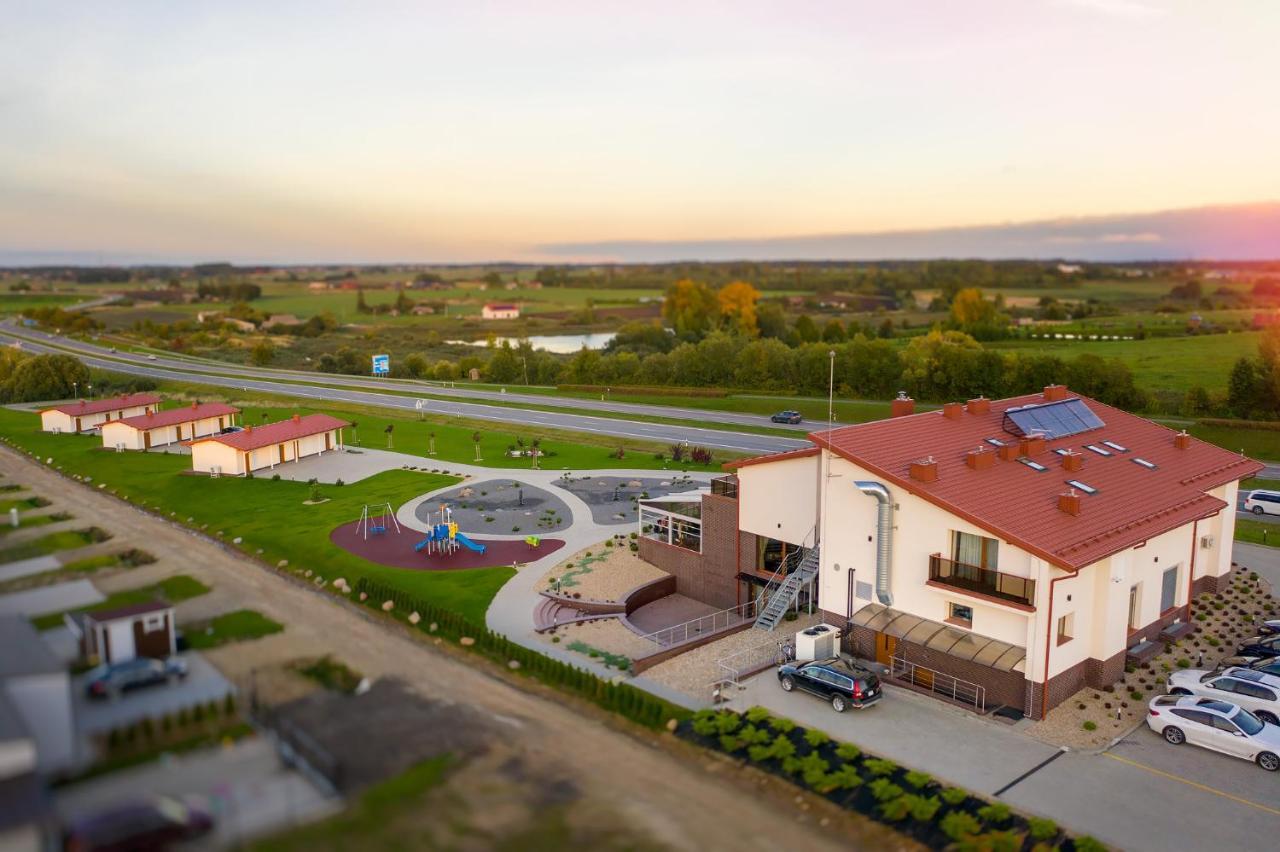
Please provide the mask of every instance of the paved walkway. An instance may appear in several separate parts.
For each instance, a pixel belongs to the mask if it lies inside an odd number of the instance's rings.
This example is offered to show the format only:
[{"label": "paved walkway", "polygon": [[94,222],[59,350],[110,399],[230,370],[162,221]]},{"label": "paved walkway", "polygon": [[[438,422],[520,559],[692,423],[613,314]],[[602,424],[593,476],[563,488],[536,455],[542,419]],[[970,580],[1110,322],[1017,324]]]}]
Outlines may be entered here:
[{"label": "paved walkway", "polygon": [[0,582],[15,579],[56,569],[62,566],[58,557],[51,555],[47,555],[11,562],[0,566]]},{"label": "paved walkway", "polygon": [[0,614],[15,614],[27,616],[34,616],[88,606],[102,601],[104,597],[89,580],[77,580],[76,581],[41,587],[11,594],[0,596]]}]

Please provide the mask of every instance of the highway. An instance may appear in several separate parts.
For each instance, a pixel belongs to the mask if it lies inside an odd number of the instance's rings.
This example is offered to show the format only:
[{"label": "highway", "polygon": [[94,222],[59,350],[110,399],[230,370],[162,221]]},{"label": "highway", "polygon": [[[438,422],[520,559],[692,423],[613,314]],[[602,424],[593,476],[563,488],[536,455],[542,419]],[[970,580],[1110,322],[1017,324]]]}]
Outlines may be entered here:
[{"label": "highway", "polygon": [[298,382],[338,388],[409,393],[432,397],[480,400],[507,405],[550,407],[560,409],[688,420],[736,426],[767,427],[795,432],[802,436],[822,424],[773,424],[763,415],[649,404],[617,402],[605,399],[561,397],[538,394],[487,390],[420,381],[265,368],[253,368],[205,359],[157,354],[153,360],[142,354],[127,352],[113,352],[107,348],[18,326],[10,319],[0,324],[0,334],[29,343],[40,343],[73,353],[81,357],[93,357],[128,364],[176,370],[190,374],[191,381],[206,381],[200,375],[215,375]]},{"label": "highway", "polygon": [[[317,374],[295,373],[288,378],[268,380],[259,377],[285,371],[253,370],[232,367],[233,374],[214,373],[204,365],[169,358],[150,360],[143,356],[114,354],[91,345],[14,329],[8,325],[0,326],[0,338],[20,342],[24,351],[67,354],[69,348],[87,365],[93,368],[163,380],[192,382],[211,386],[292,396],[314,403],[340,401],[411,412],[418,410],[416,398],[350,387],[321,387],[298,383],[299,376],[315,382]],[[449,399],[426,399],[422,410],[428,414],[460,417],[518,426],[535,425],[613,437],[645,440],[666,444],[681,442],[734,452],[763,454],[808,446],[808,440],[706,428],[595,416],[571,411],[537,411],[508,404],[520,397],[545,405],[549,400],[533,395],[504,395],[492,392],[474,392],[487,394],[496,404]],[[708,412],[657,406],[638,406],[660,416],[713,421]],[[374,383],[378,388],[397,389],[400,384],[409,385],[412,392],[423,392],[427,385],[325,376]],[[622,413],[624,404],[607,403],[595,407]],[[751,417],[752,424],[758,425],[763,418]],[[443,389],[430,387],[432,394]]]}]

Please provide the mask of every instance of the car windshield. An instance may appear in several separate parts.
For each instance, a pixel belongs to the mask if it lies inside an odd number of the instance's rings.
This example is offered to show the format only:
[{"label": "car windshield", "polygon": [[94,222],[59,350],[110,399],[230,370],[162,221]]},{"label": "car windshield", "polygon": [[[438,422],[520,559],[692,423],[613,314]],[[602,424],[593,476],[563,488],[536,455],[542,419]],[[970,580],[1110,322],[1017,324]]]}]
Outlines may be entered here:
[{"label": "car windshield", "polygon": [[1221,673],[1217,672],[1210,671],[1202,675],[1199,679],[1199,683],[1204,683],[1209,681],[1217,677]]},{"label": "car windshield", "polygon": [[1251,736],[1258,734],[1265,726],[1263,722],[1257,717],[1247,710],[1241,708],[1237,714],[1230,719],[1246,733]]}]

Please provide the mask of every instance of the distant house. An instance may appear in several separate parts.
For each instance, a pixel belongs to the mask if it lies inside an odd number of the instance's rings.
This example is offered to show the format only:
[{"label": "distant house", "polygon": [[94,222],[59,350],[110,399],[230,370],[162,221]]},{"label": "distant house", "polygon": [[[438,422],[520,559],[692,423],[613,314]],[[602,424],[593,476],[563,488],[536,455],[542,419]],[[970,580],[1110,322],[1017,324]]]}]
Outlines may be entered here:
[{"label": "distant house", "polygon": [[75,402],[65,403],[40,411],[42,430],[48,432],[70,432],[77,433],[94,429],[106,421],[150,413],[156,411],[161,401],[160,397],[147,393],[141,393],[96,400],[81,399]]},{"label": "distant house", "polygon": [[1275,324],[1280,318],[1280,313],[1274,312],[1256,312],[1253,316],[1251,325],[1254,330],[1263,329]]},{"label": "distant house", "polygon": [[513,280],[513,281],[508,282],[504,285],[504,289],[509,291],[513,291],[519,289],[520,285],[518,282]]},{"label": "distant house", "polygon": [[1203,319],[1201,315],[1197,314],[1192,314],[1188,319],[1186,325],[1187,330],[1192,332],[1200,330],[1203,325]]},{"label": "distant house", "polygon": [[263,323],[264,327],[279,326],[294,326],[302,324],[302,320],[292,314],[272,314]]},{"label": "distant house", "polygon": [[483,306],[481,314],[481,318],[487,320],[497,320],[514,319],[520,317],[520,309],[518,305],[510,303],[488,303]]},{"label": "distant house", "polygon": [[322,281],[313,281],[308,284],[308,290],[313,292],[320,291],[326,291],[330,289],[329,283]]},{"label": "distant house", "polygon": [[417,304],[412,309],[412,314],[416,316],[431,315],[435,313],[435,309],[431,305],[421,304]]},{"label": "distant house", "polygon": [[257,327],[251,322],[239,319],[226,317],[221,320],[223,324],[228,325],[242,332],[252,332],[257,330]]},{"label": "distant house", "polygon": [[323,413],[304,416],[294,415],[291,419],[257,427],[248,425],[241,431],[198,438],[190,442],[194,471],[216,475],[237,476],[329,451],[342,448],[342,429],[351,424]]},{"label": "distant house", "polygon": [[106,422],[101,427],[103,446],[111,449],[146,450],[216,433],[234,424],[234,417],[241,410],[225,403],[193,403],[189,406],[165,410]]},{"label": "distant house", "polygon": [[121,663],[140,657],[163,659],[176,653],[176,635],[173,606],[165,601],[153,601],[106,610],[92,611],[64,617],[72,633],[78,639],[84,659],[109,664]]},{"label": "distant house", "polygon": [[1080,273],[1082,271],[1082,267],[1077,264],[1071,264],[1059,263],[1057,267],[1058,272],[1064,275],[1072,275]]},{"label": "distant house", "polygon": [[197,322],[201,324],[218,320],[222,316],[222,312],[218,311],[199,311],[196,316]]}]

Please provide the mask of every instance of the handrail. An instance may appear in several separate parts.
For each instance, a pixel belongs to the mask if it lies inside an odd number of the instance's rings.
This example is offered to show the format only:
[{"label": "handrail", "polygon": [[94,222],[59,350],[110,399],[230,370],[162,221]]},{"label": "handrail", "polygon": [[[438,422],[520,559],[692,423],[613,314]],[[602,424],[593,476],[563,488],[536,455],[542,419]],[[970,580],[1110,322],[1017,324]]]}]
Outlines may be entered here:
[{"label": "handrail", "polygon": [[[985,687],[978,684],[960,679],[948,674],[913,663],[900,656],[893,656],[891,660],[890,673],[892,677],[906,681],[917,687],[924,688],[936,694],[951,697],[953,701],[971,705],[981,713],[985,713]],[[921,672],[928,673],[924,676],[920,676]]]},{"label": "handrail", "polygon": [[1036,580],[944,558],[940,553],[929,556],[929,579],[955,587],[993,596],[1025,605],[1034,605]]},{"label": "handrail", "polygon": [[684,642],[708,632],[712,632],[750,619],[754,613],[756,602],[752,600],[728,609],[720,610],[682,623],[645,634],[641,637],[663,646],[668,646]]}]

